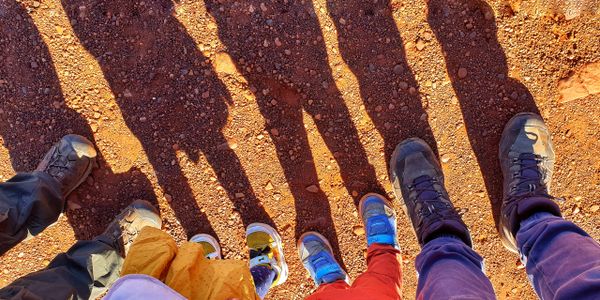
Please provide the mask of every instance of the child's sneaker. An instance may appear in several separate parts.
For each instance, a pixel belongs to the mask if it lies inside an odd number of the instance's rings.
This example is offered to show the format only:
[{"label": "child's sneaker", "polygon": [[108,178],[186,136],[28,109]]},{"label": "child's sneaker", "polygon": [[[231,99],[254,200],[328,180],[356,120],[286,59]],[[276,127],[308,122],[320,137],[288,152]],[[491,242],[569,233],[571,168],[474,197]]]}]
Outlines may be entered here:
[{"label": "child's sneaker", "polygon": [[206,259],[222,259],[221,254],[221,250],[220,246],[218,242],[215,238],[210,235],[206,234],[195,234],[190,240],[190,242],[199,243],[203,248],[205,255]]},{"label": "child's sneaker", "polygon": [[396,215],[388,200],[381,195],[374,193],[370,193],[362,197],[359,204],[359,212],[365,227],[368,247],[374,243],[390,245],[399,250],[399,245],[397,237],[397,228]]},{"label": "child's sneaker", "polygon": [[286,282],[288,275],[288,267],[285,261],[282,244],[282,239],[275,229],[268,225],[261,223],[253,223],[247,226],[246,233],[247,244],[250,251],[250,266],[251,270],[255,266],[264,265],[273,269],[277,272],[277,275],[273,282],[272,286],[276,286]]},{"label": "child's sneaker", "polygon": [[328,240],[320,234],[316,232],[305,232],[299,239],[297,245],[300,258],[303,263],[305,268],[309,271],[310,275],[317,286],[323,284],[332,283],[336,281],[343,280],[349,282],[348,276],[337,261],[334,259],[332,248]]}]

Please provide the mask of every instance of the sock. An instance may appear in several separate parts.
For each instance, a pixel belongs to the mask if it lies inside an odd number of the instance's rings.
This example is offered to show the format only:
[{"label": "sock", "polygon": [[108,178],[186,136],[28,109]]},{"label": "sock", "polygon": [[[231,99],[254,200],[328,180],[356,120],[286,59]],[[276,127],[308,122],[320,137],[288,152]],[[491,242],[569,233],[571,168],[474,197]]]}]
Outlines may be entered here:
[{"label": "sock", "polygon": [[267,265],[258,265],[251,268],[250,271],[254,281],[256,292],[261,299],[265,297],[271,287],[273,282],[276,277],[277,273],[274,269]]}]

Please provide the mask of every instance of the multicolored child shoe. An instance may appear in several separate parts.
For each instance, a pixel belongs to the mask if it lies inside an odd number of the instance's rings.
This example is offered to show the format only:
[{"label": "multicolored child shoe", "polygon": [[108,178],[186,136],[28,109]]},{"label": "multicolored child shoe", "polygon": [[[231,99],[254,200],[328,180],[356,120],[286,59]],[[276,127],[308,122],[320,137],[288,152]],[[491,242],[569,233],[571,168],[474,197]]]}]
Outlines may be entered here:
[{"label": "multicolored child shoe", "polygon": [[251,269],[256,266],[265,266],[276,271],[277,275],[273,281],[272,286],[276,286],[285,282],[288,277],[288,267],[285,261],[283,249],[282,239],[275,229],[266,224],[260,223],[251,223],[246,230],[246,237],[247,243],[250,253],[250,267]]},{"label": "multicolored child shoe", "polygon": [[199,243],[203,248],[205,255],[206,259],[222,259],[220,246],[217,240],[213,236],[206,234],[195,234],[190,240],[190,242]]},{"label": "multicolored child shoe", "polygon": [[374,193],[369,193],[362,197],[359,204],[359,212],[365,227],[367,241],[367,245],[370,246],[375,243],[378,244],[391,245],[397,249],[399,249],[399,245],[397,237],[397,225],[395,212],[391,206],[391,204],[384,196]]},{"label": "multicolored child shoe", "polygon": [[299,239],[297,245],[299,256],[305,267],[309,272],[311,277],[317,286],[323,284],[332,283],[336,281],[343,280],[349,283],[349,278],[347,274],[333,256],[333,250],[328,240],[319,233],[310,231],[303,234]]}]

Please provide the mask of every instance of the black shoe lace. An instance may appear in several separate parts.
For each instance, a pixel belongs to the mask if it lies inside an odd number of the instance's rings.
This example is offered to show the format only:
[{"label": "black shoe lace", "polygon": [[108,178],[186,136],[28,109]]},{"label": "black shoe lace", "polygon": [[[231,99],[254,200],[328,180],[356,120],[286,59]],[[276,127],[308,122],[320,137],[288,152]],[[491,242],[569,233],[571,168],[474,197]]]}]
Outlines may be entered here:
[{"label": "black shoe lace", "polygon": [[250,249],[250,257],[251,259],[257,257],[264,255],[268,255],[271,251],[271,247],[269,245],[265,246],[266,247],[255,249]]},{"label": "black shoe lace", "polygon": [[[63,170],[67,170],[69,169],[68,164],[68,158],[60,153],[58,149],[57,148],[52,156],[52,158],[48,164],[47,169],[49,173],[54,175],[61,174]],[[49,172],[52,170],[56,170],[58,172]]]},{"label": "black shoe lace", "polygon": [[[439,184],[438,180],[429,176],[424,175],[416,178],[413,182],[413,184],[408,186],[408,189],[416,192],[416,197],[415,202],[420,202],[421,204],[420,209],[416,212],[419,219],[425,219],[435,220],[451,218],[458,216],[458,212],[446,201],[439,201],[444,196],[441,192],[435,189],[435,184]],[[433,198],[429,196],[429,199],[425,198],[424,195],[436,195]]]},{"label": "black shoe lace", "polygon": [[[513,173],[513,180],[517,180],[516,184],[511,187],[506,203],[509,204],[519,199],[531,197],[546,197],[551,199],[560,201],[565,199],[554,197],[548,194],[546,186],[544,182],[544,177],[546,172],[542,164],[546,159],[545,157],[531,153],[522,153],[517,157],[513,158],[512,163],[519,166],[519,170]],[[535,174],[528,175],[524,175],[524,171],[531,171]]]}]

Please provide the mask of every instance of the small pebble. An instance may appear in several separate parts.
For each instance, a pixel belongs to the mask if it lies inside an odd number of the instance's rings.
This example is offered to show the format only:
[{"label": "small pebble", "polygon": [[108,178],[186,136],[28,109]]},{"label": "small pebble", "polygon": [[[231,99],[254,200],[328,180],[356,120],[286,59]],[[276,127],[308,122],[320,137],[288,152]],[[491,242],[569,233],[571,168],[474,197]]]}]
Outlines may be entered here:
[{"label": "small pebble", "polygon": [[424,49],[425,47],[425,42],[423,40],[419,39],[418,39],[416,43],[416,49],[420,51]]},{"label": "small pebble", "polygon": [[311,185],[307,187],[306,186],[306,190],[311,193],[317,193],[319,192],[319,188],[315,185]]},{"label": "small pebble", "polygon": [[462,68],[459,68],[458,72],[458,76],[459,78],[464,79],[466,76],[467,78],[468,73],[466,68],[460,67]]},{"label": "small pebble", "polygon": [[404,70],[403,66],[399,64],[398,64],[394,66],[393,71],[396,75],[401,75]]}]

